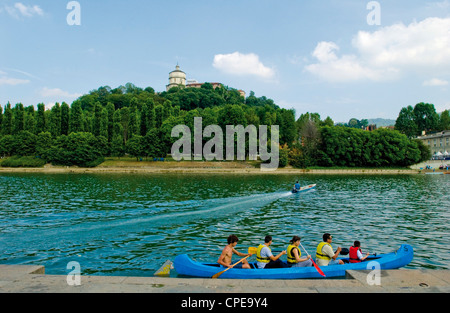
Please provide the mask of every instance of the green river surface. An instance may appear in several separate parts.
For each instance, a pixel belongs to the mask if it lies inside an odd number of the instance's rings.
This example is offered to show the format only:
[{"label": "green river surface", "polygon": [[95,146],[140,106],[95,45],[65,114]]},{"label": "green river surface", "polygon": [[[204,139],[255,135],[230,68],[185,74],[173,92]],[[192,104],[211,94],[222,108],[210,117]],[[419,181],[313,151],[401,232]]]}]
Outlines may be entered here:
[{"label": "green river surface", "polygon": [[[242,252],[261,243],[267,234],[273,235],[273,250],[285,249],[293,235],[299,235],[305,248],[313,254],[325,231],[333,234],[333,248],[351,246],[354,240],[361,241],[363,250],[379,254],[395,251],[405,242],[414,247],[414,260],[406,267],[413,269],[450,269],[449,223],[450,219],[450,175],[255,175],[207,174],[41,174],[29,173],[25,174],[0,174],[0,264],[44,265],[47,274],[64,275],[70,272],[66,265],[73,261],[79,262],[83,275],[152,276],[166,260],[173,260],[177,255],[186,253],[198,261],[216,262],[229,234],[236,234],[240,240],[236,248]],[[297,178],[303,185],[317,183],[317,190],[294,195],[289,191]]]}]

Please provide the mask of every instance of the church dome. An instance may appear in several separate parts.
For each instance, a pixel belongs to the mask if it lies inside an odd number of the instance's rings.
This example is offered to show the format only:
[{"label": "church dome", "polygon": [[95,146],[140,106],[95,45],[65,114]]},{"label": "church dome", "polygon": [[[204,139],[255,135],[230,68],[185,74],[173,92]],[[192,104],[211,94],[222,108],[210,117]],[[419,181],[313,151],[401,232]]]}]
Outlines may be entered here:
[{"label": "church dome", "polygon": [[168,90],[173,87],[185,87],[186,85],[186,76],[185,72],[181,71],[179,66],[177,65],[175,70],[169,73],[169,85],[167,85],[167,90]]},{"label": "church dome", "polygon": [[179,66],[177,65],[175,70],[173,71],[169,74],[169,78],[182,78],[186,79],[186,74],[182,71],[181,71]]}]

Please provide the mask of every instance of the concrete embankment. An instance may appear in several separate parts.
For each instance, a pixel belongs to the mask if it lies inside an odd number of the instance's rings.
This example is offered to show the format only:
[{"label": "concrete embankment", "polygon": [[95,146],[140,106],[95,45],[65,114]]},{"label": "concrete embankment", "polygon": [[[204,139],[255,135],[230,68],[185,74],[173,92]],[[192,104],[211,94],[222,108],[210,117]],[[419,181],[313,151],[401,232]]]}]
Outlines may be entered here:
[{"label": "concrete embankment", "polygon": [[178,174],[237,174],[286,175],[317,174],[346,175],[350,175],[354,174],[359,175],[402,175],[419,174],[425,172],[417,169],[304,169],[282,168],[272,171],[262,171],[258,168],[235,168],[213,167],[158,167],[104,167],[90,168],[68,167],[55,167],[33,168],[0,168],[0,173],[33,173],[56,174],[111,174],[115,173],[118,174],[165,174],[169,173]]},{"label": "concrete embankment", "polygon": [[[80,276],[79,285],[70,285],[77,281],[69,278],[69,283],[67,276],[46,275],[44,266],[0,265],[0,293],[176,293],[180,294],[205,293],[223,294],[227,293],[240,294],[256,293],[261,294],[288,293],[450,293],[450,270],[412,270],[406,269],[382,271],[378,283],[369,276],[370,272],[356,271],[348,271],[346,279],[288,280],[241,280],[215,279],[192,279],[153,277],[123,277],[101,276]],[[368,277],[372,283],[368,284]]]}]

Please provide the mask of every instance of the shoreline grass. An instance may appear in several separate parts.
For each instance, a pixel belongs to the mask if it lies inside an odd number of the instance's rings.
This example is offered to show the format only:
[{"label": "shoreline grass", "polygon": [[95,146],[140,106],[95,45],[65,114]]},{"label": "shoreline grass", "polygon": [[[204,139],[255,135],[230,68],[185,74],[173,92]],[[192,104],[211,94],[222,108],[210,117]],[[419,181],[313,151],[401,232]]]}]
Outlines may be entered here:
[{"label": "shoreline grass", "polygon": [[[394,174],[420,174],[426,171],[395,167],[371,168],[333,167],[312,167],[304,169],[293,168],[289,166],[272,171],[262,171],[259,166],[261,162],[253,161],[177,161],[172,160],[156,161],[146,159],[138,160],[132,157],[124,157],[120,158],[108,157],[102,163],[95,167],[59,166],[55,166],[50,164],[34,167],[0,167],[0,173],[28,172],[45,173],[145,173],[152,174],[150,173],[209,174],[282,174],[288,175],[309,174],[385,174],[389,175]],[[1,165],[9,159],[1,160]]]}]

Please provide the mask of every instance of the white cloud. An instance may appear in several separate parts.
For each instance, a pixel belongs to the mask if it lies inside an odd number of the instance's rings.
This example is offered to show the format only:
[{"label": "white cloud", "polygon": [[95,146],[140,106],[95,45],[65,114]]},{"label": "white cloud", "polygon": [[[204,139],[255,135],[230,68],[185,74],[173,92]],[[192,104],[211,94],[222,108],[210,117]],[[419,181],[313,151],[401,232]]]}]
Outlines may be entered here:
[{"label": "white cloud", "polygon": [[[20,79],[3,76],[4,77],[0,77],[0,86],[5,85],[16,86],[14,85],[26,84],[30,82],[29,80]],[[2,72],[0,74],[4,74],[6,73]]]},{"label": "white cloud", "polygon": [[450,8],[450,1],[448,0],[443,0],[445,1],[431,3],[427,4],[427,7],[430,8],[446,9]]},{"label": "white cloud", "polygon": [[386,27],[372,33],[360,31],[353,41],[353,45],[358,49],[359,53],[376,66],[413,66],[434,67],[443,65],[450,66],[450,18],[428,18],[420,22],[414,22],[407,26],[400,24],[396,24],[392,26]]},{"label": "white cloud", "polygon": [[421,73],[447,73],[450,69],[450,18],[428,18],[420,22],[414,22],[407,26],[400,24],[384,27],[374,32],[361,31],[353,38],[352,43],[357,52],[353,54],[338,56],[339,46],[332,42],[319,42],[312,54],[319,62],[305,67],[307,71],[326,80],[342,82],[366,79],[373,81],[382,81],[392,79],[397,79],[400,75],[413,71]]},{"label": "white cloud", "polygon": [[45,87],[41,90],[41,96],[46,98],[57,97],[68,98],[75,99],[81,96],[82,96],[82,94],[78,94],[76,93],[72,94],[66,91],[61,90],[63,89],[55,88],[52,89]]},{"label": "white cloud", "polygon": [[45,110],[50,110],[55,106],[56,102],[48,102],[50,103],[45,103]]},{"label": "white cloud", "polygon": [[219,54],[214,56],[213,66],[218,69],[226,73],[236,75],[251,75],[267,79],[272,78],[275,74],[274,70],[266,66],[259,60],[259,56],[253,53],[245,54],[239,52],[235,52],[230,54]]},{"label": "white cloud", "polygon": [[36,15],[42,16],[44,15],[44,11],[37,5],[25,5],[20,2],[16,2],[13,7],[9,6],[6,5],[4,8],[9,15],[15,18],[19,18],[20,16],[27,17],[32,17]]},{"label": "white cloud", "polygon": [[448,81],[435,78],[433,78],[433,79],[425,81],[423,84],[425,86],[446,86],[450,83]]},{"label": "white cloud", "polygon": [[305,69],[309,72],[325,80],[333,82],[343,82],[354,81],[364,79],[374,80],[375,81],[380,80],[388,74],[395,74],[395,69],[375,69],[368,66],[361,62],[356,55],[345,55],[339,58],[335,52],[339,50],[339,46],[332,42],[320,42],[312,54],[319,62],[319,63],[308,65]]}]

